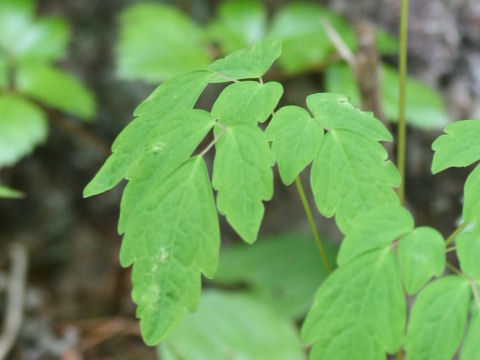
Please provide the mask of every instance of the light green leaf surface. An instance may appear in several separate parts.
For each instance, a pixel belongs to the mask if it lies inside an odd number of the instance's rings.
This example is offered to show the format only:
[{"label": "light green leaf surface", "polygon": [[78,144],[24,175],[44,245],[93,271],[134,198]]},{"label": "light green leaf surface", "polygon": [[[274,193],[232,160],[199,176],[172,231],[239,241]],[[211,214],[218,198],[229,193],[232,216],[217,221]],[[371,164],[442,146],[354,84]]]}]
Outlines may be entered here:
[{"label": "light green leaf surface", "polygon": [[419,227],[402,237],[398,244],[398,261],[403,280],[406,290],[409,295],[413,295],[429,281],[434,276],[440,276],[444,270],[446,261],[444,240],[441,234],[435,229],[428,227]]},{"label": "light green leaf surface", "polygon": [[[215,277],[215,282],[226,285],[233,285],[244,284],[248,285],[248,293],[267,304],[285,316],[298,319],[304,316],[310,307],[316,291],[323,280],[327,277],[328,273],[322,261],[312,237],[299,234],[281,234],[260,240],[253,246],[242,244],[225,248],[220,255],[219,268]],[[330,263],[335,263],[336,247],[327,241],[323,241]]]},{"label": "light green leaf surface", "polygon": [[264,75],[281,53],[281,42],[273,40],[264,40],[257,43],[250,49],[242,49],[235,51],[224,58],[217,60],[210,65],[207,69],[214,72],[218,74],[209,81],[211,82],[224,82],[229,79],[243,79],[258,78]]},{"label": "light green leaf surface", "polygon": [[264,212],[264,206],[262,201],[270,200],[273,195],[273,175],[271,167],[274,163],[274,158],[264,134],[257,126],[246,124],[235,124],[229,126],[216,143],[216,157],[215,155],[212,184],[218,192],[217,197],[217,206],[220,213],[226,216],[227,220],[243,240],[252,244],[256,239]]},{"label": "light green leaf surface", "polygon": [[399,176],[398,172],[392,163],[386,161],[387,153],[382,145],[361,135],[345,129],[333,129],[326,134],[312,166],[311,175],[311,185],[317,207],[324,216],[330,217],[336,214],[337,224],[344,233],[352,226],[357,215],[379,205],[385,205],[399,202],[392,187],[399,185]]},{"label": "light green leaf surface", "polygon": [[227,54],[238,49],[251,46],[262,39],[265,35],[266,29],[267,14],[265,6],[262,2],[253,0],[234,0],[220,3],[214,20],[209,26],[208,32],[212,40],[219,44],[222,53]]},{"label": "light green leaf surface", "polygon": [[480,165],[477,165],[473,171],[469,175],[465,183],[464,189],[464,193],[463,216],[464,220],[468,222],[480,221]]},{"label": "light green leaf surface", "polygon": [[19,97],[11,95],[0,95],[0,167],[12,165],[26,155],[30,154],[35,146],[45,141],[47,136],[48,126],[45,115],[38,107]]},{"label": "light green leaf surface", "polygon": [[360,255],[373,249],[384,247],[388,245],[400,236],[412,230],[414,226],[413,218],[409,212],[398,204],[392,204],[383,206],[376,207],[364,213],[360,213],[354,222],[352,228],[348,230],[340,248],[337,263],[341,266],[353,260]]},{"label": "light green leaf surface", "polygon": [[448,276],[437,280],[427,286],[418,296],[411,310],[405,345],[408,360],[451,360],[457,349],[465,330],[465,326],[470,302],[470,289],[468,280],[458,276]]},{"label": "light green leaf surface", "polygon": [[480,142],[478,141],[480,134],[480,120],[463,120],[448,125],[444,130],[446,134],[440,136],[433,142],[432,147],[434,151],[432,166],[432,172],[435,174],[450,167],[465,167],[470,165],[480,159]]},{"label": "light green leaf surface", "polygon": [[31,65],[29,66],[22,66],[18,69],[17,84],[18,90],[48,105],[87,120],[94,116],[96,109],[95,101],[92,93],[76,78],[68,73],[50,66],[44,65]]},{"label": "light green leaf surface", "polygon": [[469,231],[463,232],[457,236],[456,241],[456,252],[460,262],[460,266],[463,273],[476,279],[480,281],[480,232],[476,230]]},{"label": "light green leaf surface", "polygon": [[280,176],[284,184],[290,185],[299,174],[313,159],[320,148],[324,133],[323,128],[317,119],[312,118],[306,110],[297,106],[285,106],[278,110],[274,115],[269,125],[266,130],[266,134],[269,140],[273,141],[272,148],[275,155],[279,170]]},{"label": "light green leaf surface", "polygon": [[[408,124],[426,130],[434,130],[443,128],[448,122],[448,118],[445,104],[443,98],[436,90],[424,83],[412,77],[407,77],[406,115]],[[343,94],[349,97],[354,105],[360,105],[361,101],[358,87],[355,82],[354,74],[346,64],[339,64],[329,67],[326,73],[326,87],[329,92],[334,92]],[[382,87],[383,111],[388,121],[397,122],[398,118],[398,104],[399,94],[398,90],[399,76],[398,72],[393,68],[387,65],[383,65],[382,77],[383,75]]]},{"label": "light green leaf surface", "polygon": [[162,119],[178,111],[192,108],[208,83],[211,73],[206,71],[197,71],[172,78],[163,83],[145,100],[138,106],[135,112],[136,118],[118,136],[112,146],[112,154],[84,190],[84,197],[92,196],[107,191],[115,186],[125,177],[129,177],[129,171],[144,152],[148,150],[146,142],[150,133]]},{"label": "light green leaf surface", "polygon": [[338,15],[315,4],[303,2],[297,2],[285,6],[275,13],[268,36],[269,38],[282,40],[283,51],[278,63],[288,75],[324,65],[327,58],[335,49],[328,36],[322,23],[323,19],[327,19],[350,48],[355,46],[355,33],[345,20]]},{"label": "light green leaf surface", "polygon": [[302,337],[305,342],[313,345],[310,355],[310,360],[384,360],[386,352],[393,354],[398,350],[401,345],[406,318],[406,307],[399,273],[393,251],[389,248],[370,252],[339,268],[322,284],[318,291],[313,305],[302,327]]},{"label": "light green leaf surface", "polygon": [[470,322],[467,333],[464,340],[460,356],[460,360],[480,360],[480,316],[479,312],[480,308],[480,303],[475,303],[471,312]]},{"label": "light green leaf surface", "polygon": [[163,360],[181,360],[185,359],[206,360],[224,360],[228,359],[249,360],[304,360],[306,356],[299,340],[295,326],[291,323],[280,317],[263,304],[244,294],[232,294],[210,290],[202,295],[197,312],[187,316],[177,329],[161,344],[160,353]]},{"label": "light green leaf surface", "polygon": [[23,193],[22,193],[18,191],[2,185],[0,185],[0,199],[6,199],[4,198],[15,199],[21,198],[24,196]]},{"label": "light green leaf surface", "polygon": [[116,47],[117,53],[119,76],[124,79],[141,79],[151,82],[157,82],[184,72],[205,68],[211,60],[204,43],[204,35],[201,29],[185,15],[173,7],[161,4],[144,3],[134,5],[126,9],[120,16],[120,36]]},{"label": "light green leaf surface", "polygon": [[202,110],[190,109],[177,112],[159,122],[157,126],[151,130],[145,143],[146,151],[140,156],[138,161],[132,169],[128,184],[125,188],[122,198],[120,216],[118,228],[121,234],[125,231],[128,221],[138,208],[146,197],[157,188],[161,187],[166,178],[182,163],[188,159],[208,132],[214,125],[214,118],[207,112]]},{"label": "light green leaf surface", "polygon": [[144,341],[149,345],[155,345],[165,338],[181,320],[185,309],[192,311],[196,308],[201,289],[201,271],[208,277],[214,276],[217,267],[219,246],[219,224],[207,169],[202,157],[196,157],[186,162],[166,178],[162,185],[155,188],[140,203],[127,225],[120,254],[120,261],[123,266],[133,265],[132,278],[133,285],[132,298],[138,305],[137,312]]},{"label": "light green leaf surface", "polygon": [[264,122],[273,112],[283,92],[281,84],[277,82],[269,82],[264,84],[254,81],[244,81],[232,84],[222,91],[215,102],[212,109],[212,115],[218,118],[223,125],[227,125],[245,123],[255,125],[259,122]]}]

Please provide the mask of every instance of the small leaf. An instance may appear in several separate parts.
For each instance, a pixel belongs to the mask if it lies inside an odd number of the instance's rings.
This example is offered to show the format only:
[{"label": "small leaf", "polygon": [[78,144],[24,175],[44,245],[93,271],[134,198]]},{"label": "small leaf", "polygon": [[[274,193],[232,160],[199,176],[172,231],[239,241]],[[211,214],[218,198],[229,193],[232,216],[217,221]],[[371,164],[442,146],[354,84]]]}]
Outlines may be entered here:
[{"label": "small leaf", "polygon": [[477,230],[473,230],[471,231],[463,232],[457,236],[456,241],[456,249],[457,255],[459,259],[462,272],[480,281],[480,232]]},{"label": "small leaf", "polygon": [[192,359],[199,360],[252,359],[273,360],[304,360],[305,356],[294,325],[276,314],[263,304],[246,295],[240,294],[232,294],[210,290],[201,297],[197,312],[187,316],[177,329],[161,344],[160,351],[163,360],[173,360]]},{"label": "small leaf", "polygon": [[303,3],[293,3],[286,6],[277,11],[274,15],[268,37],[272,39],[278,39],[282,40],[283,46],[283,53],[279,60],[280,65],[286,73],[292,74],[323,65],[327,58],[335,49],[328,36],[322,23],[323,19],[327,19],[340,35],[350,48],[355,46],[355,33],[345,20],[338,15],[326,9],[315,4]]},{"label": "small leaf", "polygon": [[0,185],[0,199],[6,199],[4,198],[15,199],[21,198],[25,195],[24,194],[16,190],[9,188],[5,186]]},{"label": "small leaf", "polygon": [[450,167],[465,167],[470,165],[480,159],[480,143],[478,140],[480,133],[480,120],[463,120],[448,125],[444,130],[446,134],[442,135],[435,140],[432,145],[432,149],[435,151],[432,164],[432,172],[435,174]]},{"label": "small leaf", "polygon": [[408,360],[451,360],[457,349],[464,332],[470,301],[470,293],[469,282],[464,278],[457,276],[447,276],[431,283],[419,294],[412,308],[405,343]]},{"label": "small leaf", "polygon": [[479,310],[480,304],[475,303],[471,312],[470,323],[464,340],[462,350],[460,356],[460,360],[480,360],[480,317]]},{"label": "small leaf", "polygon": [[145,100],[138,106],[135,112],[137,118],[128,125],[118,136],[112,146],[112,154],[84,190],[84,196],[87,197],[102,193],[114,187],[125,177],[129,176],[129,171],[147,148],[146,142],[150,133],[162,120],[178,111],[192,108],[208,83],[211,73],[204,71],[197,71],[171,78],[163,83]]},{"label": "small leaf", "polygon": [[47,136],[48,126],[44,113],[36,106],[25,100],[13,95],[0,95],[0,167],[12,165],[21,158],[31,153],[35,146],[44,142]]},{"label": "small leaf", "polygon": [[[314,295],[320,284],[328,275],[327,271],[312,237],[299,234],[281,234],[264,239],[260,239],[253,247],[246,244],[226,247],[221,253],[219,267],[215,278],[215,282],[228,285],[248,284],[249,294],[266,303],[285,316],[298,319],[304,316],[311,305]],[[336,247],[327,241],[323,241],[324,246],[331,264],[335,263]]]},{"label": "small leaf", "polygon": [[465,183],[464,190],[464,195],[463,216],[464,220],[468,222],[480,221],[480,165],[477,165],[473,171],[469,175]]},{"label": "small leaf", "polygon": [[21,66],[18,71],[17,84],[19,91],[31,96],[36,99],[46,104],[62,111],[76,115],[84,119],[90,119],[94,116],[96,109],[94,98],[92,93],[77,79],[71,75],[65,72],[46,65],[36,65],[32,66]]},{"label": "small leaf", "polygon": [[283,91],[281,84],[277,82],[269,82],[264,84],[254,81],[242,81],[242,82],[231,84],[223,90],[215,102],[212,109],[212,115],[218,118],[221,123],[225,125],[229,125],[239,123],[246,123],[255,125],[259,122],[263,122],[271,115],[278,103]]},{"label": "small leaf", "polygon": [[252,243],[256,240],[258,232],[264,213],[264,207],[262,201],[270,200],[273,195],[273,177],[272,168],[274,159],[264,133],[256,126],[248,124],[235,124],[228,127],[216,143],[216,157],[215,155],[212,184],[217,191],[217,206],[220,213],[226,215],[227,220],[239,235],[248,243]]},{"label": "small leaf", "polygon": [[204,35],[201,29],[185,15],[173,7],[161,4],[143,3],[130,6],[120,15],[120,37],[116,46],[117,52],[119,76],[124,79],[140,79],[152,82],[162,81],[170,77],[186,72],[204,68],[210,61],[209,55],[204,44]]},{"label": "small leaf", "polygon": [[266,131],[266,134],[269,140],[273,141],[272,149],[275,154],[279,170],[283,183],[287,185],[291,184],[303,169],[312,161],[321,145],[324,133],[323,128],[317,119],[312,118],[308,112],[302,108],[295,106],[285,106],[275,113]]},{"label": "small leaf", "polygon": [[444,270],[446,261],[445,250],[445,244],[442,235],[434,229],[429,227],[419,227],[402,237],[398,244],[398,260],[404,283],[406,290],[409,295],[413,295],[430,280],[432,276],[440,276]]},{"label": "small leaf", "polygon": [[305,342],[313,344],[310,356],[310,360],[348,360],[385,359],[385,353],[395,353],[401,345],[406,318],[406,306],[401,283],[394,254],[389,247],[364,254],[353,261],[339,268],[320,286],[313,305],[302,327],[302,337]]},{"label": "small leaf", "polygon": [[263,3],[253,0],[234,0],[220,3],[218,8],[215,20],[209,26],[209,34],[213,41],[219,43],[222,54],[227,54],[235,50],[250,46],[259,41],[264,37],[266,27],[267,15],[266,9]]},{"label": "small leaf", "polygon": [[207,69],[217,74],[209,82],[225,82],[226,79],[245,79],[258,78],[264,75],[281,53],[281,41],[264,40],[257,43],[250,49],[243,49],[235,51],[224,58],[217,60],[210,65]]},{"label": "small leaf", "polygon": [[355,219],[353,227],[348,230],[340,248],[340,251],[336,262],[341,266],[351,261],[360,255],[373,249],[384,247],[388,245],[400,236],[412,230],[414,226],[413,218],[409,212],[398,204],[379,206],[359,215]]},{"label": "small leaf", "polygon": [[189,160],[168,176],[161,185],[150,191],[149,196],[143,198],[127,225],[120,254],[120,261],[123,267],[134,264],[132,275],[133,289],[132,298],[138,305],[137,311],[143,338],[148,345],[155,345],[165,338],[181,320],[185,309],[192,311],[196,308],[201,289],[201,271],[208,277],[214,276],[217,267],[219,246],[219,225],[208,173],[203,158],[197,157]]}]

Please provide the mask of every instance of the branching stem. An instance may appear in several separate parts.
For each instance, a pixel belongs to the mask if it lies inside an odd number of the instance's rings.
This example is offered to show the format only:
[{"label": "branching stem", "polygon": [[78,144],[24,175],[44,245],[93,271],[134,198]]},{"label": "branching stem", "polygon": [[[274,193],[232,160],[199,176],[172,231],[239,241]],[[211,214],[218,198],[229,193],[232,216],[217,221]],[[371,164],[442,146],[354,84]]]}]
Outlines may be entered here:
[{"label": "branching stem", "polygon": [[327,257],[326,253],[321,240],[318,234],[314,220],[312,214],[309,203],[304,191],[303,186],[299,177],[300,176],[296,176],[295,182],[299,195],[307,217],[309,223],[318,249],[321,257],[326,269],[329,274],[332,272],[332,268]]},{"label": "branching stem", "polygon": [[409,0],[402,0],[401,7],[400,32],[399,70],[400,74],[399,93],[399,112],[398,129],[397,152],[397,164],[401,177],[401,183],[398,192],[400,202],[403,206],[405,195],[405,174],[406,140],[406,85],[407,63],[408,25],[408,16]]},{"label": "branching stem", "polygon": [[468,223],[464,222],[454,231],[451,234],[445,241],[445,246],[449,245],[456,237],[457,236],[464,230]]}]

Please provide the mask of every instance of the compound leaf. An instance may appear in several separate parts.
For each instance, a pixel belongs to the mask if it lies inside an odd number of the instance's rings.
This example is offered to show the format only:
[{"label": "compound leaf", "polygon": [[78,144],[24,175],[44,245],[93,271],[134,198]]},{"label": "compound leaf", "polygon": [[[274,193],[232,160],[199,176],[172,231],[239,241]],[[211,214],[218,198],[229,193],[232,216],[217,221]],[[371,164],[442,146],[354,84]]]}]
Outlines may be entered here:
[{"label": "compound leaf", "polygon": [[253,0],[235,0],[231,1],[222,2],[217,9],[216,19],[209,25],[209,34],[212,40],[218,43],[223,54],[227,54],[238,49],[251,46],[263,38],[266,30],[267,13],[265,6],[261,2]]},{"label": "compound leaf", "polygon": [[434,152],[432,167],[432,172],[435,174],[450,167],[465,167],[470,165],[480,159],[480,143],[478,139],[480,135],[480,120],[463,120],[448,125],[444,130],[446,134],[442,135],[435,140],[432,145]]},{"label": "compound leaf", "polygon": [[389,244],[400,236],[412,230],[414,226],[413,218],[409,212],[398,204],[392,204],[383,206],[376,207],[364,213],[359,214],[354,223],[351,229],[347,231],[338,255],[337,262],[340,267],[351,261],[360,255],[373,249],[384,247]]},{"label": "compound leaf", "polygon": [[480,360],[480,317],[479,310],[480,304],[475,303],[471,312],[470,323],[463,343],[462,350],[460,356],[460,360]]},{"label": "compound leaf", "polygon": [[18,191],[2,185],[0,185],[0,199],[5,198],[16,199],[24,197],[22,193]]},{"label": "compound leaf", "polygon": [[128,184],[125,188],[122,198],[120,216],[118,228],[121,234],[125,231],[128,220],[141,203],[144,198],[162,184],[166,177],[182,163],[187,160],[208,132],[216,124],[213,118],[207,111],[192,109],[177,112],[159,122],[157,126],[151,130],[145,143],[146,151],[140,156],[138,161],[131,171]]},{"label": "compound leaf", "polygon": [[125,177],[129,177],[129,171],[147,148],[146,142],[151,131],[166,117],[178,111],[192,108],[208,83],[211,73],[204,71],[196,71],[171,78],[163,83],[145,100],[138,106],[135,112],[136,117],[119,135],[112,146],[112,153],[102,167],[84,190],[84,197],[92,196],[107,191],[115,186]]},{"label": "compound leaf", "polygon": [[0,167],[13,164],[23,157],[31,152],[35,146],[45,141],[47,135],[48,127],[45,115],[38,107],[27,101],[17,96],[11,95],[0,95]]},{"label": "compound leaf", "polygon": [[419,227],[402,237],[398,244],[398,259],[399,265],[406,291],[409,295],[413,295],[430,280],[432,276],[440,276],[444,270],[446,261],[445,250],[445,243],[441,234],[433,228],[427,227]]},{"label": "compound leaf", "polygon": [[395,353],[401,345],[406,318],[406,307],[399,273],[393,251],[388,247],[364,254],[344,266],[339,267],[320,287],[316,295],[314,303],[302,327],[302,337],[305,342],[313,344],[310,356],[311,360],[378,360],[385,359],[385,353]]},{"label": "compound leaf", "polygon": [[323,128],[317,119],[312,118],[308,112],[302,108],[295,106],[285,106],[278,110],[274,115],[266,131],[266,134],[269,140],[273,141],[272,149],[275,155],[282,181],[287,185],[291,184],[300,172],[312,161],[319,149],[323,138],[324,132]]},{"label": "compound leaf", "polygon": [[133,284],[132,299],[138,304],[137,315],[140,319],[141,330],[145,342],[150,345],[158,344],[180,322],[185,309],[192,311],[196,308],[201,289],[201,271],[209,278],[214,275],[217,266],[219,246],[219,225],[211,186],[206,166],[202,157],[195,157],[185,162],[166,178],[161,186],[157,186],[141,202],[127,224],[120,254],[120,262],[124,267],[133,264],[132,279]]},{"label": "compound leaf", "polygon": [[[323,280],[327,278],[328,273],[315,245],[314,238],[299,234],[279,234],[265,239],[261,239],[253,246],[242,244],[227,247],[221,252],[219,267],[215,278],[215,282],[226,285],[248,284],[249,293],[256,298],[263,301],[282,314],[288,317],[298,319],[304,316],[309,308],[316,291]],[[331,265],[335,262],[337,248],[328,242],[324,241],[324,246]]]},{"label": "compound leaf", "polygon": [[217,191],[217,206],[220,213],[226,215],[227,220],[239,235],[248,243],[253,243],[256,239],[264,212],[264,207],[262,201],[271,199],[273,195],[273,177],[272,168],[274,159],[265,135],[256,125],[246,124],[232,124],[221,135],[217,132],[218,140],[216,144],[216,157],[215,155],[212,184]]},{"label": "compound leaf", "polygon": [[480,281],[480,234],[478,230],[473,230],[471,231],[463,232],[457,236],[456,241],[456,249],[457,255],[459,259],[461,268],[463,273],[476,279]]},{"label": "compound leaf", "polygon": [[468,222],[480,221],[480,165],[477,165],[473,171],[469,175],[465,183],[464,190],[464,195],[463,216],[464,220]]},{"label": "compound leaf", "polygon": [[204,42],[204,35],[201,29],[185,15],[173,7],[159,4],[144,4],[135,4],[127,9],[120,15],[120,37],[116,47],[118,56],[118,74],[125,79],[141,79],[152,82],[157,82],[185,72],[204,68],[211,61]]},{"label": "compound leaf", "polygon": [[22,66],[18,69],[17,86],[20,91],[48,105],[71,114],[76,115],[84,119],[91,119],[95,113],[95,103],[93,95],[80,81],[68,73],[47,65],[31,65],[27,66]]},{"label": "compound leaf", "polygon": [[210,290],[202,295],[198,309],[194,314],[187,315],[182,323],[160,346],[160,352],[164,360],[179,360],[184,359],[207,360],[243,359],[256,360],[305,360],[305,354],[294,325],[276,314],[264,304],[246,295],[228,293]]},{"label": "compound leaf", "polygon": [[422,290],[416,299],[411,311],[405,344],[408,360],[450,360],[455,354],[464,332],[470,301],[470,286],[468,280],[458,276],[448,276],[434,281]]},{"label": "compound leaf", "polygon": [[281,53],[281,42],[277,40],[264,40],[257,43],[250,49],[243,49],[237,50],[228,55],[224,58],[217,60],[210,65],[207,69],[217,74],[211,78],[210,82],[224,82],[229,79],[243,79],[258,78],[264,75]]},{"label": "compound leaf", "polygon": [[221,123],[225,125],[229,125],[239,123],[247,123],[255,125],[259,122],[263,122],[271,115],[283,93],[283,89],[279,82],[269,82],[264,84],[254,81],[243,81],[229,85],[223,90],[215,102],[212,109],[212,115],[218,118]]}]

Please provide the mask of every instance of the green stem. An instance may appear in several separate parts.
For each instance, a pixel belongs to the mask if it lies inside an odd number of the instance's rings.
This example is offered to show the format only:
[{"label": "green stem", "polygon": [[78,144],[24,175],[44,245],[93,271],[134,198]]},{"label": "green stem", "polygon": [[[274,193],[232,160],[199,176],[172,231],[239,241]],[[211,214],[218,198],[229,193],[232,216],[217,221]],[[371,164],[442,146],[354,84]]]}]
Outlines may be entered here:
[{"label": "green stem", "polygon": [[314,221],[311,210],[300,179],[297,175],[295,182],[299,195],[307,217],[318,249],[321,257],[326,269],[329,274],[332,272],[332,268],[327,257],[326,253],[320,238],[317,231]]},{"label": "green stem", "polygon": [[398,191],[398,195],[401,203],[403,206],[405,195],[405,176],[406,130],[406,86],[407,64],[408,22],[408,16],[409,0],[402,0],[401,7],[400,34],[399,68],[400,75],[399,92],[399,110],[398,131],[397,154],[397,164],[401,177],[401,183]]},{"label": "green stem", "polygon": [[445,246],[449,245],[456,237],[457,235],[463,231],[468,224],[465,222],[464,222],[447,238],[445,242]]}]

